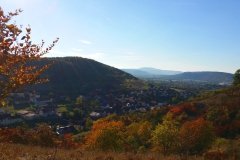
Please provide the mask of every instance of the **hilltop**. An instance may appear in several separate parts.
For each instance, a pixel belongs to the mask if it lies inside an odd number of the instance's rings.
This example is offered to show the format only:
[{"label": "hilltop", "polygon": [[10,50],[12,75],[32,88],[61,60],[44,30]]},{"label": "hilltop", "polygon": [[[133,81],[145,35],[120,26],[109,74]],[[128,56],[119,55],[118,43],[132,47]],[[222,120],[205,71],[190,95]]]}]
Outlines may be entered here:
[{"label": "hilltop", "polygon": [[51,64],[52,62],[52,65],[47,71],[43,73],[42,77],[48,78],[50,82],[38,85],[32,87],[37,91],[43,93],[56,93],[59,95],[71,95],[82,94],[98,90],[104,91],[113,90],[117,90],[122,88],[122,86],[126,80],[135,80],[137,79],[133,76],[120,70],[93,60],[79,57],[61,57],[63,58],[57,57],[59,58],[44,58],[38,62],[38,65]]}]

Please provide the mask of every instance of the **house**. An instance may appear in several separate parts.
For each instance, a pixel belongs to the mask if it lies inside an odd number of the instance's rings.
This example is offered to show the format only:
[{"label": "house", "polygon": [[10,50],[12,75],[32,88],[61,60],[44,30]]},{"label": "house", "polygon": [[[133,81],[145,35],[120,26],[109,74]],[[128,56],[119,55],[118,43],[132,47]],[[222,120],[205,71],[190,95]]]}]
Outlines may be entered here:
[{"label": "house", "polygon": [[59,125],[56,129],[56,133],[59,135],[62,135],[75,132],[77,131],[75,127],[73,125],[69,125],[67,126],[59,127]]},{"label": "house", "polygon": [[97,112],[91,112],[90,115],[91,118],[100,118],[101,114]]},{"label": "house", "polygon": [[18,113],[17,114],[23,118],[29,120],[33,119],[38,117],[39,116],[35,113],[31,111],[25,110],[20,110],[16,112]]}]

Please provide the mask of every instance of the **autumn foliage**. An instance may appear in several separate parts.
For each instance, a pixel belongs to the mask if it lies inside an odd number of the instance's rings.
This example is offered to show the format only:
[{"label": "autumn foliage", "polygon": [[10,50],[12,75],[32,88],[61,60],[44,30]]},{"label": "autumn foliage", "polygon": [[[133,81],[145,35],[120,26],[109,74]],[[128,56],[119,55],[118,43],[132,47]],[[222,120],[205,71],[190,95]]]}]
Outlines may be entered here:
[{"label": "autumn foliage", "polygon": [[189,116],[197,116],[195,115],[199,114],[199,110],[197,110],[197,105],[193,103],[182,103],[184,104],[180,104],[171,108],[170,111],[171,114],[175,117],[180,115],[184,113]]},{"label": "autumn foliage", "polygon": [[152,141],[155,147],[160,147],[160,151],[164,154],[169,154],[175,152],[176,148],[178,144],[179,138],[178,140],[179,130],[178,123],[173,119],[171,114],[168,114],[164,119],[162,123],[157,125],[152,135]]},{"label": "autumn foliage", "polygon": [[200,153],[208,149],[211,145],[214,140],[215,134],[214,136],[214,131],[213,127],[211,123],[207,121],[202,118],[195,120],[184,123],[180,130],[179,135],[180,149],[178,150],[182,153],[190,153],[195,154]]},{"label": "autumn foliage", "polygon": [[101,150],[106,151],[110,150],[117,151],[122,150],[123,144],[123,136],[124,124],[120,121],[110,121],[103,119],[104,120],[99,120],[94,123],[90,132],[86,137],[85,139],[86,141],[86,148],[91,149]]},{"label": "autumn foliage", "polygon": [[19,10],[6,14],[0,7],[0,102],[3,102],[4,98],[6,98],[10,92],[13,92],[20,88],[24,87],[26,85],[45,82],[47,79],[41,79],[40,76],[50,65],[38,66],[34,65],[34,62],[38,61],[44,55],[50,51],[54,46],[57,43],[58,39],[57,39],[48,47],[44,49],[44,41],[41,42],[41,44],[34,44],[31,40],[31,28],[29,27],[25,28],[19,27],[11,20],[16,16],[23,11]]},{"label": "autumn foliage", "polygon": [[78,147],[78,143],[74,141],[74,139],[72,135],[71,134],[67,134],[60,136],[55,133],[55,132],[49,125],[45,124],[40,124],[34,128],[30,129],[21,127],[13,128],[1,128],[0,131],[0,142],[3,143],[15,143],[19,144],[32,145],[44,147],[52,147],[65,148],[69,149]]},{"label": "autumn foliage", "polygon": [[142,151],[146,151],[148,147],[149,148],[151,144],[150,142],[152,131],[152,124],[148,121],[144,121],[140,122],[134,122],[127,126],[126,125],[125,139],[126,145],[125,145],[127,150],[130,151],[135,151],[133,152]]}]

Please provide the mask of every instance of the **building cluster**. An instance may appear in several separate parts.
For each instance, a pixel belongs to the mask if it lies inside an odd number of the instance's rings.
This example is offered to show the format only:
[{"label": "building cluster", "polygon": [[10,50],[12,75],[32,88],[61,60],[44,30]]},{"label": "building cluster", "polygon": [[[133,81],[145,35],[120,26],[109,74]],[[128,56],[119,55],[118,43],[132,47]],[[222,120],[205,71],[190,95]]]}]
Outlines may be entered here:
[{"label": "building cluster", "polygon": [[[188,97],[193,96],[188,92],[181,91],[174,89],[168,88],[150,87],[149,89],[143,90],[138,90],[127,92],[111,92],[103,94],[97,94],[97,93],[85,96],[78,96],[77,100],[76,98],[71,100],[66,96],[43,96],[34,92],[32,93],[29,92],[25,93],[11,93],[8,99],[8,105],[13,107],[12,111],[9,107],[3,110],[0,110],[0,126],[7,126],[18,123],[29,121],[40,120],[38,121],[49,119],[54,117],[61,125],[62,122],[62,129],[67,126],[76,124],[79,125],[84,125],[86,119],[90,118],[94,120],[114,113],[119,114],[129,113],[138,111],[139,112],[146,112],[150,110],[175,103],[178,100],[182,100]],[[83,115],[74,119],[70,116],[68,117],[58,111],[58,105],[63,103],[70,103],[72,108],[78,108],[80,105],[82,110]],[[91,107],[91,101],[97,102],[94,107]],[[77,105],[75,101],[79,101],[78,103],[82,103]],[[86,108],[89,111],[85,111]]]}]

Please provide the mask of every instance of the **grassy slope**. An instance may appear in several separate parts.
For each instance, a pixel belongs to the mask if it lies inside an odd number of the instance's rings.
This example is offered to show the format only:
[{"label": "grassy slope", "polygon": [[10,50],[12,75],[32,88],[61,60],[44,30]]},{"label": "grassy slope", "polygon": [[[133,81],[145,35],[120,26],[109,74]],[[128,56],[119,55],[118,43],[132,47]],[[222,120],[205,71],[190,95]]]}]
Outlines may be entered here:
[{"label": "grassy slope", "polygon": [[[163,157],[162,155],[151,153],[140,154],[126,153],[114,153],[94,152],[85,152],[78,149],[74,150],[57,150],[50,148],[42,148],[38,147],[21,145],[15,144],[5,144],[0,143],[0,159],[3,160],[180,160],[180,157],[173,156]],[[197,158],[196,157],[192,157],[189,159],[196,160],[202,160],[201,156]]]}]

